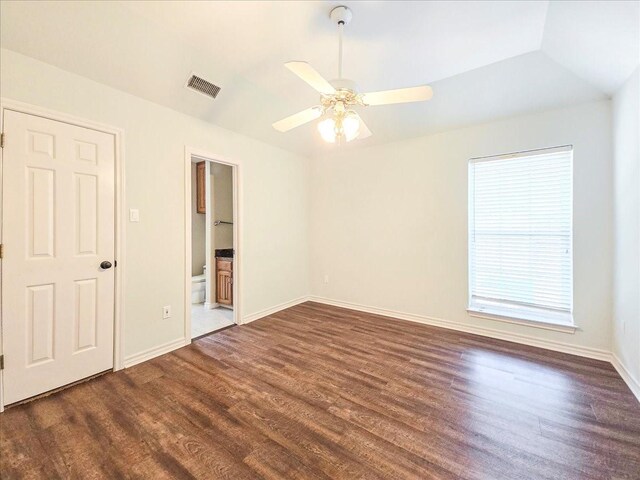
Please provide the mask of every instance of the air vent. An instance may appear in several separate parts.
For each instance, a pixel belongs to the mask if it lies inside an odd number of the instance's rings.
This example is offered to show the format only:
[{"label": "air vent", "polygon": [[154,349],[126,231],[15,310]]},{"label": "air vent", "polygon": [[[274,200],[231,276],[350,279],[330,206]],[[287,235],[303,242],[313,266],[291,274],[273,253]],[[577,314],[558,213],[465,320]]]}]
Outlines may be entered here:
[{"label": "air vent", "polygon": [[221,89],[220,87],[207,81],[196,75],[192,75],[189,79],[187,83],[187,87],[191,89],[201,93],[215,99]]}]

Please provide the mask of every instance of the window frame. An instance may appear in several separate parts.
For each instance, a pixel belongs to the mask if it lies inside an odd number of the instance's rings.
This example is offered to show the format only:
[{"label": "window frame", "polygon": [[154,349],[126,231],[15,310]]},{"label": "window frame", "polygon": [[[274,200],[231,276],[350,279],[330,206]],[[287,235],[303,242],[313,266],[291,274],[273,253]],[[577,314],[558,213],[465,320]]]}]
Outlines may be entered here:
[{"label": "window frame", "polygon": [[[573,145],[563,145],[554,147],[542,148],[503,154],[472,158],[468,160],[468,256],[467,260],[468,268],[468,292],[467,311],[470,316],[530,326],[569,333],[574,333],[578,328],[574,319],[574,249],[573,242],[574,238],[573,211],[574,198],[573,191],[574,174],[573,169]],[[569,151],[570,157],[570,184],[569,188],[571,201],[570,218],[569,258],[571,279],[570,284],[570,300],[571,306],[568,312],[564,310],[553,311],[551,307],[547,309],[514,302],[505,302],[501,304],[498,300],[486,299],[478,301],[478,297],[474,297],[472,287],[473,280],[472,273],[478,267],[474,265],[472,240],[475,229],[475,196],[474,165],[481,162],[500,160],[516,159],[546,154],[560,153]]]}]

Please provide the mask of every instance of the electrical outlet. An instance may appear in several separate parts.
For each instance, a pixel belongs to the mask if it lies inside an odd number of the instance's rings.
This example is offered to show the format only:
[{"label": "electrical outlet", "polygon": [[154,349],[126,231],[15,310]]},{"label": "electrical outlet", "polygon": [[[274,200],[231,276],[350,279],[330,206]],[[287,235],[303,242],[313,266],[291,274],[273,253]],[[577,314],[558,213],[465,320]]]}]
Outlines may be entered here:
[{"label": "electrical outlet", "polygon": [[171,306],[164,306],[163,309],[163,319],[166,319],[171,317]]},{"label": "electrical outlet", "polygon": [[324,275],[324,284],[328,284],[329,282],[329,275]]}]

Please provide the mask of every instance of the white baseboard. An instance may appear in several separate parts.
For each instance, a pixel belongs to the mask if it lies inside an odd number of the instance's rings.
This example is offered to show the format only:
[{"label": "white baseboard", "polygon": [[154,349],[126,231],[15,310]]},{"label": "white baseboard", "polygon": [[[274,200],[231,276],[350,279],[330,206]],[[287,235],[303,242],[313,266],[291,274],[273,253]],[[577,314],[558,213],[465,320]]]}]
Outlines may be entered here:
[{"label": "white baseboard", "polygon": [[273,307],[251,314],[244,316],[242,320],[241,324],[246,324],[280,311],[308,301],[311,299],[307,296],[303,296],[288,302],[282,303]]},{"label": "white baseboard", "polygon": [[561,342],[546,340],[527,335],[513,333],[477,326],[472,326],[438,318],[372,307],[315,296],[310,296],[308,300],[316,302],[335,306],[414,322],[483,336],[541,348],[605,361],[611,361],[611,352],[604,350],[579,346]]},{"label": "white baseboard", "polygon": [[[182,347],[190,343],[190,339],[180,338],[156,347],[151,348],[133,355],[126,357],[124,361],[124,367],[127,368],[137,364],[151,359]],[[308,296],[304,296],[297,299],[277,305],[273,307],[243,317],[242,324],[246,324],[277,312],[305,302],[309,300]]]},{"label": "white baseboard", "polygon": [[631,374],[620,360],[615,353],[611,353],[611,362],[614,367],[625,382],[629,387],[632,392],[640,403],[640,382]]},{"label": "white baseboard", "polygon": [[189,344],[190,340],[186,340],[183,338],[175,340],[126,357],[124,361],[124,367],[127,368],[159,356],[165,354]]}]

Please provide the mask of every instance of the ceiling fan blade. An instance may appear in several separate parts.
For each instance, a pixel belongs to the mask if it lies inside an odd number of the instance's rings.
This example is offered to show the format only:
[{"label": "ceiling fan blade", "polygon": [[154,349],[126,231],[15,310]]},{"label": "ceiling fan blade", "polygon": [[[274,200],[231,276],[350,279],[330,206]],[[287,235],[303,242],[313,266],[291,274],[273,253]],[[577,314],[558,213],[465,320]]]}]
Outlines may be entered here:
[{"label": "ceiling fan blade", "polygon": [[275,129],[281,132],[285,132],[318,118],[322,115],[322,108],[319,106],[314,106],[285,118],[272,124]]},{"label": "ceiling fan blade", "polygon": [[422,86],[398,89],[366,93],[362,95],[362,100],[364,104],[373,106],[422,101],[429,100],[433,95],[432,87],[426,86]]},{"label": "ceiling fan blade", "polygon": [[300,61],[293,61],[285,63],[285,66],[321,94],[330,95],[336,93],[335,88],[314,69],[311,65],[306,62]]},{"label": "ceiling fan blade", "polygon": [[359,133],[356,139],[363,139],[368,137],[372,135],[372,133],[360,116],[359,116],[357,112],[354,112],[356,116],[359,120],[360,122],[360,126]]}]

